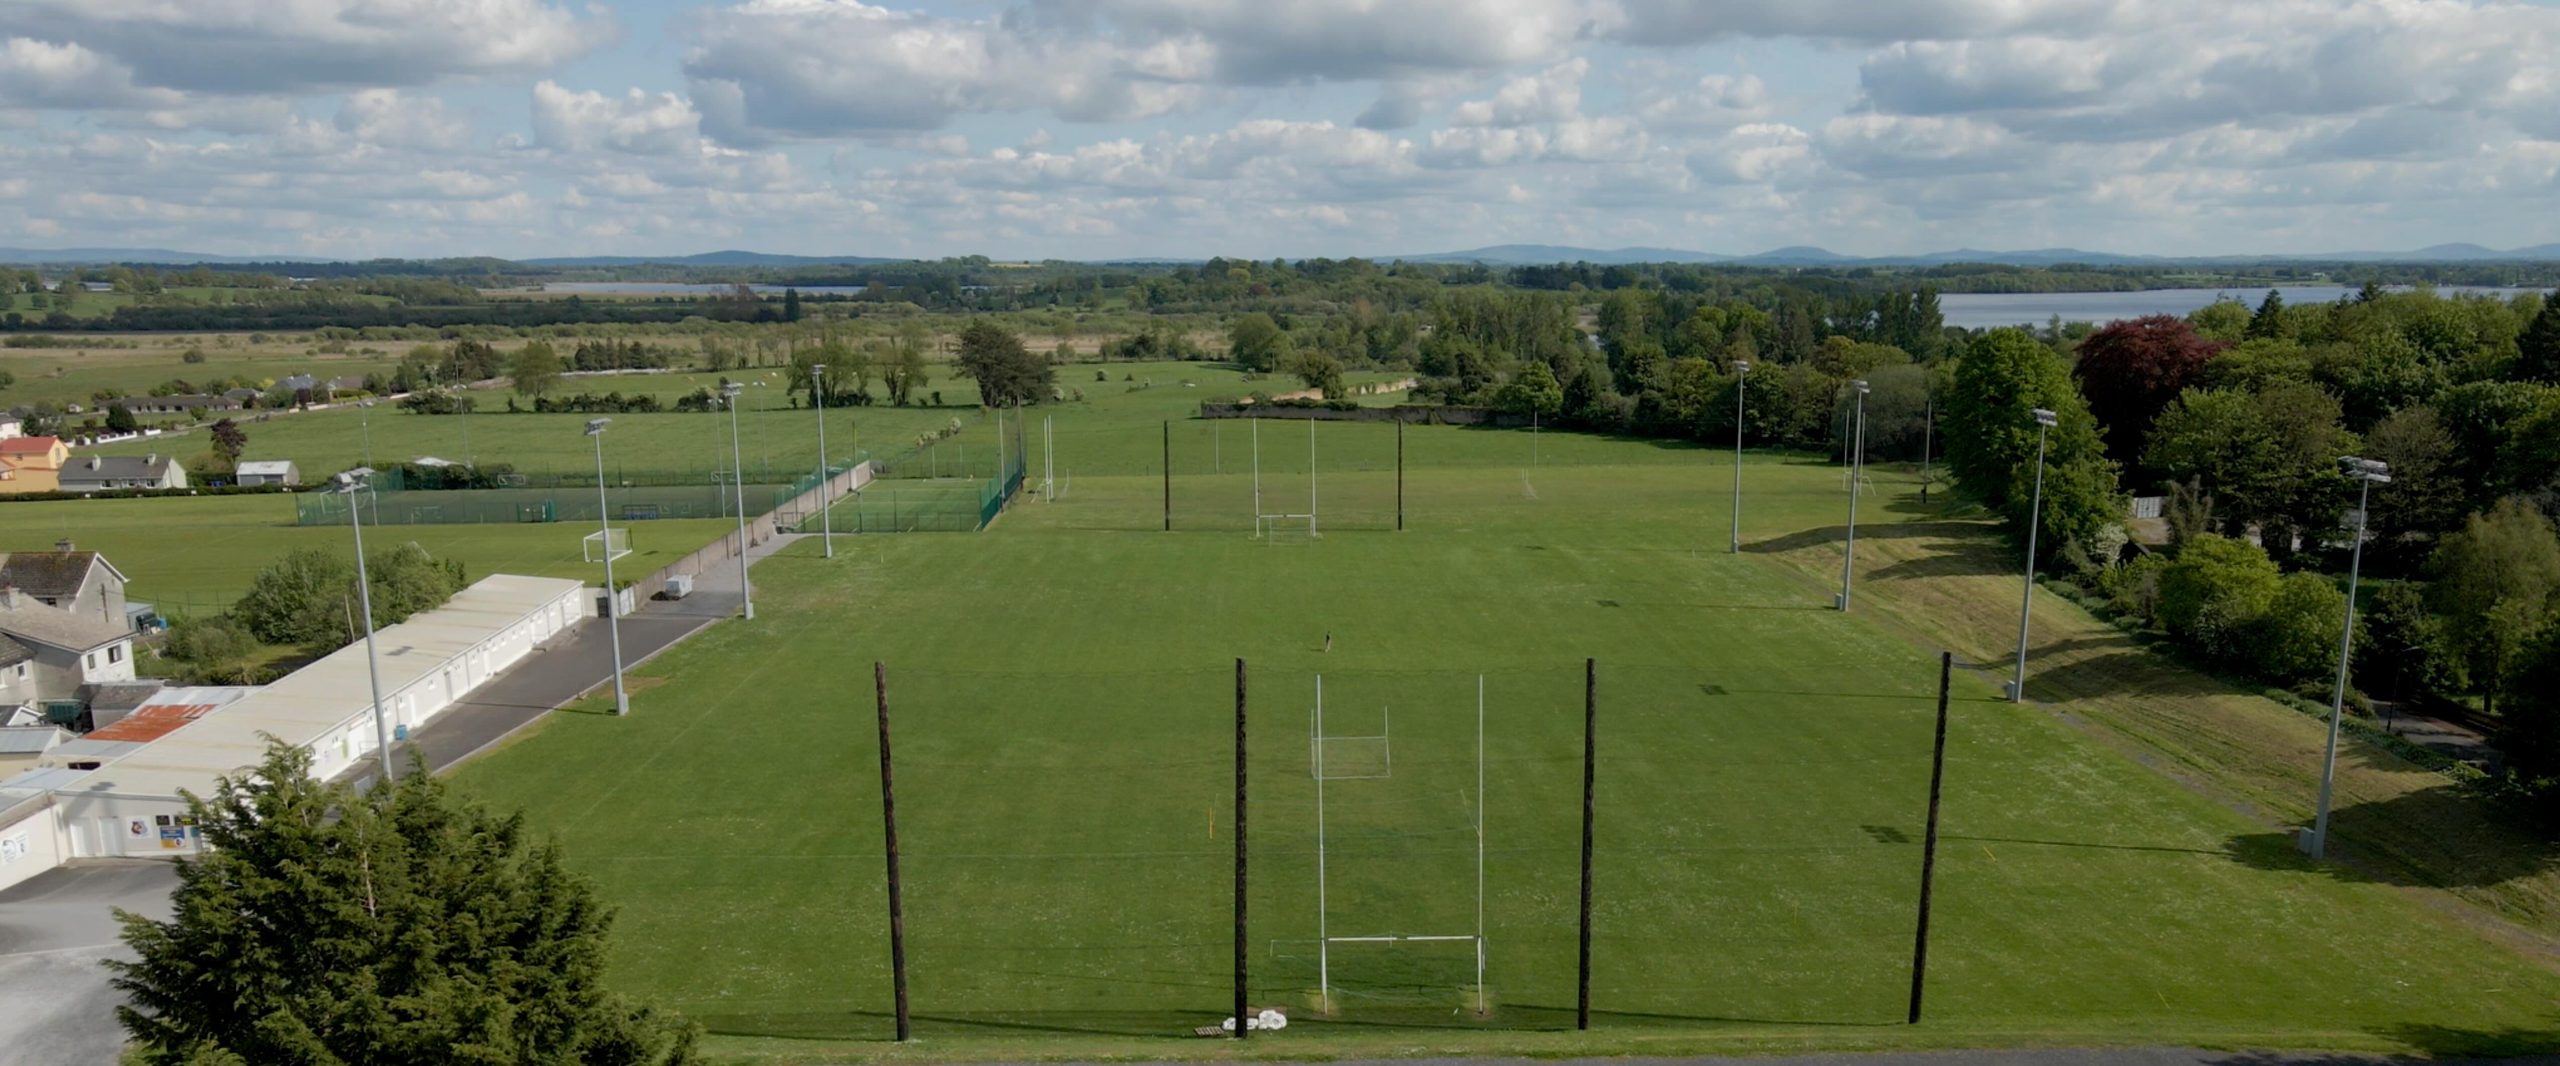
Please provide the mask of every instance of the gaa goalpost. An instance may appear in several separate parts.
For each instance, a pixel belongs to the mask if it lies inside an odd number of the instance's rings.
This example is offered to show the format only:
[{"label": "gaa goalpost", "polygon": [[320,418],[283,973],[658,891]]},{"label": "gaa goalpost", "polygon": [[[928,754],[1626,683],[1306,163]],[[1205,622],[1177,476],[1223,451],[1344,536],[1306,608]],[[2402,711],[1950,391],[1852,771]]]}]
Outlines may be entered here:
[{"label": "gaa goalpost", "polygon": [[1308,539],[1319,538],[1315,426],[1316,419],[1306,419],[1308,431],[1308,501],[1304,513],[1269,510],[1277,503],[1267,505],[1262,486],[1259,439],[1259,424],[1262,419],[1258,416],[1250,419],[1252,429],[1254,536],[1258,539],[1274,536],[1285,526],[1293,530],[1299,522],[1303,522]]},{"label": "gaa goalpost", "polygon": [[[1487,949],[1485,932],[1486,770],[1484,678],[1477,677],[1475,768],[1472,826],[1475,840],[1473,930],[1465,933],[1380,931],[1338,936],[1331,932],[1328,892],[1327,818],[1325,797],[1327,781],[1389,781],[1393,779],[1391,718],[1388,709],[1382,707],[1378,734],[1367,736],[1335,736],[1325,732],[1323,676],[1315,676],[1314,704],[1311,712],[1310,745],[1311,774],[1315,782],[1317,934],[1320,1003],[1331,1012],[1330,951],[1335,944],[1403,944],[1464,943],[1473,948],[1474,980],[1472,992],[1478,1010],[1486,1005],[1485,978]],[[1336,744],[1348,749],[1345,754],[1374,754],[1374,758],[1354,758],[1328,767],[1327,748]]]}]

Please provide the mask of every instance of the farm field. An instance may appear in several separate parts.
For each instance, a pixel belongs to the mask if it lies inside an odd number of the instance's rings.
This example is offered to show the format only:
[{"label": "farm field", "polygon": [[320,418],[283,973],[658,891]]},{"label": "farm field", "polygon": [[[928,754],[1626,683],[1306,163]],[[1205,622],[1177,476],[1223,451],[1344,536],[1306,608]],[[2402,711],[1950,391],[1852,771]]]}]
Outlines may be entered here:
[{"label": "farm field", "polygon": [[[1244,1050],[1257,1057],[1454,1052],[1547,1054],[2148,1043],[2466,1052],[2544,1047],[2560,982],[2548,962],[2399,886],[2311,866],[2270,826],[2043,707],[1997,701],[1998,668],[1956,674],[1926,1023],[1903,1026],[1938,663],[1909,604],[1837,614],[1817,556],[1841,519],[1842,474],[1810,458],[1751,457],[1742,554],[1727,553],[1730,452],[1587,436],[1413,426],[1404,433],[1406,532],[1397,533],[1393,427],[1321,425],[1309,486],[1302,424],[1261,427],[1263,509],[1313,494],[1324,537],[1255,539],[1250,423],[1177,422],[1196,399],[1153,388],[1052,411],[1065,496],[1023,500],[985,534],[852,538],[830,562],[805,542],[758,567],[758,618],[717,626],[647,666],[632,718],[566,713],[457,773],[462,790],[528,816],[618,906],[613,981],[701,1020],[726,1058],[758,1062],[1227,1055],[1185,1035],[1227,1013],[1233,660],[1251,660],[1254,1000],[1292,1008],[1292,1028]],[[893,714],[909,957],[921,1045],[893,1050],[870,664],[884,661]],[[1599,660],[1594,1031],[1571,1033],[1583,659]],[[1860,531],[1897,544],[1945,526],[1905,472],[1880,471]],[[1320,909],[1310,715],[1322,674],[1328,736],[1390,738],[1324,746],[1352,774],[1324,781],[1328,832]],[[1481,826],[1485,978],[1462,942],[1316,945],[1320,918],[1332,936],[1471,934]],[[1891,589],[1915,564],[1881,555],[1862,574]],[[1158,463],[1173,454],[1172,533]]]}]

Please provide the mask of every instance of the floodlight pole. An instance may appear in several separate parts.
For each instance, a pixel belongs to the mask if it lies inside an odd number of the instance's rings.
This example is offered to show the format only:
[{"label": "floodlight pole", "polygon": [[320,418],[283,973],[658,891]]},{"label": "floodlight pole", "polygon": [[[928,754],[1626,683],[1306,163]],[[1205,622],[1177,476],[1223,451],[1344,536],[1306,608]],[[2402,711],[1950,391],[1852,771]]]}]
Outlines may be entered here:
[{"label": "floodlight pole", "polygon": [[1744,382],[1750,369],[1750,361],[1737,359],[1734,364],[1736,371],[1736,413],[1733,488],[1731,551],[1737,554],[1740,549],[1741,533],[1740,512],[1742,504],[1742,487],[1745,398]]},{"label": "floodlight pole", "polygon": [[1844,613],[1850,608],[1854,571],[1854,552],[1856,515],[1863,464],[1864,401],[1869,392],[1869,383],[1862,379],[1852,382],[1857,398],[1850,473],[1848,522],[1844,554],[1842,589],[1837,598],[1836,608]]},{"label": "floodlight pole", "polygon": [[2015,671],[2008,693],[2012,702],[2022,703],[2029,635],[2029,620],[2036,567],[2037,535],[2040,530],[2041,486],[2044,477],[2047,436],[2050,428],[2056,424],[2056,413],[2048,409],[2036,408],[2032,413],[2038,427],[2037,473],[2031,507]]},{"label": "floodlight pole", "polygon": [[2390,482],[2387,463],[2351,457],[2343,460],[2349,475],[2360,482],[2360,499],[2356,515],[2355,542],[2351,556],[2350,582],[2345,609],[2342,636],[2314,827],[2308,849],[2314,859],[2324,858],[2333,792],[2335,766],[2343,712],[2343,698],[2349,672],[2357,591],[2360,574],[2361,551],[2366,535],[2371,485]]},{"label": "floodlight pole", "polygon": [[373,474],[369,467],[342,474],[342,483],[349,505],[358,574],[358,587],[365,625],[364,636],[379,761],[385,784],[396,778],[390,749],[391,743],[390,731],[385,719],[373,619],[370,603],[369,581],[361,531],[360,510],[362,482]]},{"label": "floodlight pole", "polygon": [[902,1043],[912,1038],[906,962],[898,835],[895,821],[889,710],[886,692],[885,664],[875,661],[875,693],[877,712],[885,860],[895,1019],[895,1039]]},{"label": "floodlight pole", "polygon": [[739,545],[739,564],[744,619],[751,620],[755,617],[749,571],[749,545],[743,490],[743,465],[738,424],[738,397],[744,387],[735,381],[723,387],[723,394],[732,417],[733,475],[738,494],[737,518]]},{"label": "floodlight pole", "polygon": [[824,558],[832,558],[830,471],[828,466],[825,435],[823,374],[825,363],[812,365],[812,382],[817,414],[817,438],[819,454],[818,473]]},{"label": "floodlight pole", "polygon": [[624,667],[618,627],[620,610],[619,591],[615,584],[608,503],[601,443],[609,418],[599,418],[589,421],[585,433],[593,439],[597,466],[601,547],[604,558],[605,584],[615,695],[615,714],[622,717],[629,714],[628,696],[623,677]]},{"label": "floodlight pole", "polygon": [[1588,1030],[1590,1021],[1590,1002],[1593,882],[1596,716],[1596,658],[1586,658],[1581,837],[1576,1030]]},{"label": "floodlight pole", "polygon": [[1939,836],[1940,808],[1945,760],[1952,653],[1942,651],[1929,796],[1927,812],[1907,1024],[1917,1024],[1921,1021],[1934,881],[1934,867]]}]

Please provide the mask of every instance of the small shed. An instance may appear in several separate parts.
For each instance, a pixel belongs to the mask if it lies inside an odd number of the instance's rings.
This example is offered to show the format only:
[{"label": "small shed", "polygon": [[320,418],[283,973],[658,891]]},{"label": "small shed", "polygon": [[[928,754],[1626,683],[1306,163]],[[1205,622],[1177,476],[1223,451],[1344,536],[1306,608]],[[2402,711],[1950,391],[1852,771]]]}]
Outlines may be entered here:
[{"label": "small shed", "polygon": [[0,726],[0,776],[5,776],[35,765],[40,758],[73,738],[70,733],[54,725]]},{"label": "small shed", "polygon": [[244,486],[267,485],[300,485],[301,481],[296,464],[289,460],[259,460],[240,463],[235,470],[236,483]]}]

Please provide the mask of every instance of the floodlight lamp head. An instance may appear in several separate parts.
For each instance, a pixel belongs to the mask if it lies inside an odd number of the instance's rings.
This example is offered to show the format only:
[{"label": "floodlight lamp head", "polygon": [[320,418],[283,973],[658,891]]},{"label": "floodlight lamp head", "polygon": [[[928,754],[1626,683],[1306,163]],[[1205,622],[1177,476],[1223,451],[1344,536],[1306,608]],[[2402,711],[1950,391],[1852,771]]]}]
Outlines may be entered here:
[{"label": "floodlight lamp head", "polygon": [[1750,361],[1746,359],[1736,359],[1733,363],[1737,374],[1747,375],[1753,366]]},{"label": "floodlight lamp head", "polygon": [[1870,386],[1869,382],[1863,379],[1857,379],[1851,383],[1856,392],[1860,395],[1867,395],[1870,391]]},{"label": "floodlight lamp head", "polygon": [[601,436],[612,419],[600,417],[588,420],[583,434],[590,436]]},{"label": "floodlight lamp head", "polygon": [[366,480],[373,476],[374,472],[371,467],[358,467],[340,473],[335,476],[341,491],[351,493],[362,489]]},{"label": "floodlight lamp head", "polygon": [[2058,418],[2057,413],[2049,409],[2037,408],[2032,410],[2032,414],[2036,423],[2040,426],[2051,427],[2058,424]]},{"label": "floodlight lamp head", "polygon": [[2340,459],[2347,475],[2352,478],[2380,483],[2389,483],[2390,479],[2388,463],[2351,456]]}]

